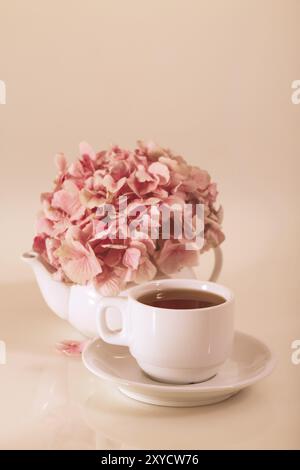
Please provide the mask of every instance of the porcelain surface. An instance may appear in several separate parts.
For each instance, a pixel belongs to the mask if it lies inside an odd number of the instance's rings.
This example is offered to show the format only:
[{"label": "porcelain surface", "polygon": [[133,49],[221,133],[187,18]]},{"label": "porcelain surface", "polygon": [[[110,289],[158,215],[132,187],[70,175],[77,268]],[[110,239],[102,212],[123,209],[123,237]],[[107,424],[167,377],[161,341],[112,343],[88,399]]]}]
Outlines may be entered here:
[{"label": "porcelain surface", "polygon": [[[87,338],[92,338],[98,335],[96,321],[98,309],[101,302],[104,297],[95,289],[93,285],[70,285],[54,280],[48,266],[46,266],[35,252],[31,251],[24,253],[21,257],[22,261],[29,265],[33,271],[39,288],[44,299],[49,308],[58,316],[62,319],[67,321],[78,331]],[[214,262],[213,269],[209,277],[210,281],[216,281],[222,268],[222,252],[219,246],[213,251],[214,255]],[[178,273],[174,274],[173,278],[187,278],[194,279],[198,277],[197,269],[185,268]],[[120,327],[120,318],[115,309],[111,309],[108,313],[108,319],[110,327],[115,329]],[[125,289],[120,295],[127,295]]]},{"label": "porcelain surface", "polygon": [[[98,313],[97,323],[99,335],[104,341],[110,344],[128,346],[130,352],[144,372],[156,380],[163,382],[182,384],[192,383],[203,381],[214,376],[228,357],[231,349],[234,333],[234,297],[232,292],[226,287],[216,283],[189,279],[165,279],[150,282],[128,289],[126,297],[108,297],[102,300]],[[205,308],[181,309],[159,308],[155,306],[146,305],[138,300],[147,292],[162,291],[166,289],[192,289],[203,293],[210,292],[219,295],[224,299],[223,303]],[[115,332],[107,326],[106,311],[111,307],[117,308],[122,318],[121,328]]]},{"label": "porcelain surface", "polygon": [[230,356],[216,376],[205,382],[187,385],[175,385],[156,382],[142,372],[134,358],[129,353],[128,348],[105,343],[100,338],[89,343],[85,349],[82,356],[83,362],[87,369],[98,377],[116,385],[121,392],[133,399],[147,403],[164,406],[183,407],[189,407],[216,403],[224,400],[234,395],[244,388],[254,384],[270,374],[274,368],[275,362],[274,356],[268,347],[261,341],[252,336],[236,331],[232,351]]}]

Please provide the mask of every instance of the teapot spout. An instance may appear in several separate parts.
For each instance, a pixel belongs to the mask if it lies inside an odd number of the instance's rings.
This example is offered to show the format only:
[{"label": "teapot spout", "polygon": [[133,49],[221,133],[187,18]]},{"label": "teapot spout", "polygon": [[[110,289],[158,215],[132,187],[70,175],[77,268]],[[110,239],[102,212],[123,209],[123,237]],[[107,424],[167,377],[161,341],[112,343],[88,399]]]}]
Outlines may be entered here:
[{"label": "teapot spout", "polygon": [[22,261],[28,264],[33,270],[39,287],[43,297],[49,308],[61,318],[67,320],[68,316],[70,291],[70,286],[61,282],[54,280],[50,271],[41,260],[38,254],[32,251],[24,253],[21,257]]},{"label": "teapot spout", "polygon": [[21,260],[31,266],[32,266],[32,269],[38,262],[39,264],[39,255],[33,251],[29,251],[24,253],[21,255]]}]

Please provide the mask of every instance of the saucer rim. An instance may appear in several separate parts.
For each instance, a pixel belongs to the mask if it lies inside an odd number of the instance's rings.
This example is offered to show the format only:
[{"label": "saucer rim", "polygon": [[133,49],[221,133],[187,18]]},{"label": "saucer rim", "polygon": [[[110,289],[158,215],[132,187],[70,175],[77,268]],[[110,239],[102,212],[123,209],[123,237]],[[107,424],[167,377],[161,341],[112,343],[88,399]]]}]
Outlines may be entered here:
[{"label": "saucer rim", "polygon": [[253,342],[259,343],[262,348],[266,351],[268,357],[261,371],[255,375],[246,379],[237,381],[233,384],[223,385],[209,384],[210,381],[202,382],[191,384],[169,384],[161,382],[153,383],[145,383],[118,377],[108,373],[100,369],[96,371],[89,363],[87,356],[92,348],[97,342],[101,342],[106,343],[102,339],[98,337],[91,340],[87,343],[82,353],[82,361],[85,367],[94,375],[99,378],[103,379],[121,386],[131,387],[131,386],[143,388],[170,392],[175,391],[186,392],[190,393],[195,392],[220,392],[241,389],[254,384],[270,375],[278,363],[276,356],[265,342],[253,335],[236,330],[234,335],[239,335],[244,337]]}]

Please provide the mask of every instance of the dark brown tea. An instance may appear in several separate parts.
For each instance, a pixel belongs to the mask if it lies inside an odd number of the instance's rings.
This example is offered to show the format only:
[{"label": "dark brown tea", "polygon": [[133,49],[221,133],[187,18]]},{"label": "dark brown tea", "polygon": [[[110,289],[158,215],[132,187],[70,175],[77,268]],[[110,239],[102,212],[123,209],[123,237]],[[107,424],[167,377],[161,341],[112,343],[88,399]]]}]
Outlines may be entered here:
[{"label": "dark brown tea", "polygon": [[226,301],[223,297],[211,292],[189,289],[165,289],[163,290],[153,291],[145,294],[138,298],[138,301],[147,305],[160,308],[173,309],[195,309],[211,307],[222,304]]}]

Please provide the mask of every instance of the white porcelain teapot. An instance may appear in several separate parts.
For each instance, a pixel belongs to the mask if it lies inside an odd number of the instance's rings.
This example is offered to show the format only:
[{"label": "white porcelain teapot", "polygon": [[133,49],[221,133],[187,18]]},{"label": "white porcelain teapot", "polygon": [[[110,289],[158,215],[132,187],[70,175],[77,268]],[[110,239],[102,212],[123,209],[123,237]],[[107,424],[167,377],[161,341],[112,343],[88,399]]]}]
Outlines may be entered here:
[{"label": "white porcelain teapot", "polygon": [[[85,336],[91,338],[97,336],[96,319],[97,313],[101,305],[101,300],[103,297],[92,284],[86,285],[67,284],[53,279],[52,274],[36,252],[31,251],[23,254],[21,258],[23,261],[30,265],[34,272],[40,290],[45,301],[51,310],[62,319],[66,320],[77,330]],[[209,280],[216,281],[220,273],[222,266],[222,252],[220,246],[214,249],[215,258],[214,263],[214,268]],[[171,276],[178,278],[197,278],[196,271],[189,268],[184,268],[178,273]],[[109,326],[114,329],[120,326],[120,320],[111,311],[108,316]],[[122,291],[122,295],[126,295],[126,291]]]}]

